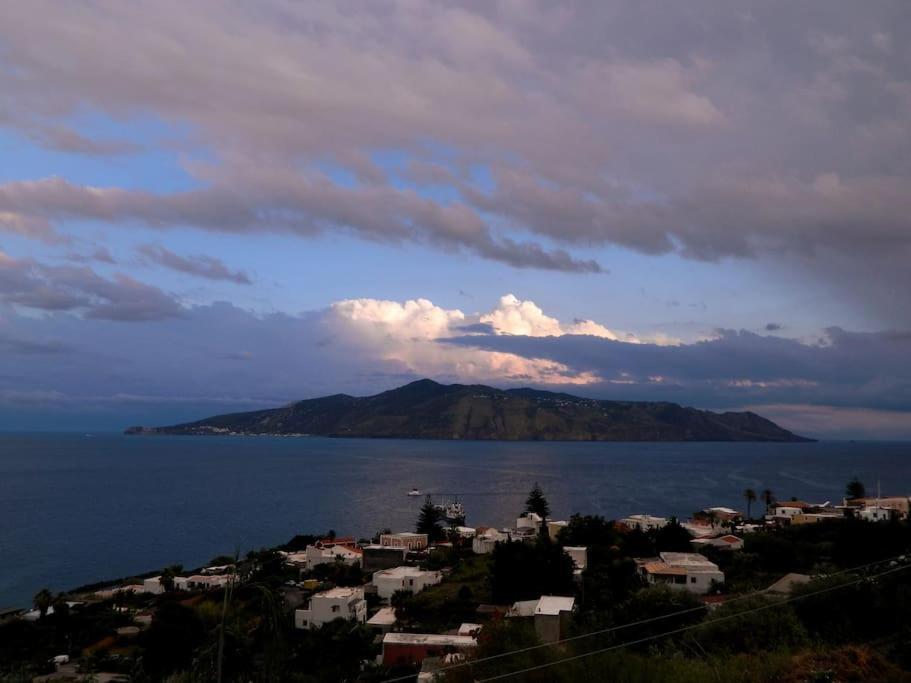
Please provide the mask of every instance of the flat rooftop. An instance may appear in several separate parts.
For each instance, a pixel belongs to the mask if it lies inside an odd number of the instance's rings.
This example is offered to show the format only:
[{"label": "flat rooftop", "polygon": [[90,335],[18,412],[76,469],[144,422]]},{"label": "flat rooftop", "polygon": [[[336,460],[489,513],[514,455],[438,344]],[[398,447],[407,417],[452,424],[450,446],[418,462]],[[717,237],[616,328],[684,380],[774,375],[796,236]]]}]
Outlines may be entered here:
[{"label": "flat rooftop", "polygon": [[669,565],[684,567],[701,568],[713,568],[717,569],[717,566],[701,554],[695,553],[669,552],[662,552],[660,555],[661,560]]},{"label": "flat rooftop", "polygon": [[559,615],[561,612],[572,611],[574,604],[574,598],[561,596],[541,596],[534,611],[534,615]]},{"label": "flat rooftop", "polygon": [[477,645],[477,641],[473,638],[469,636],[434,634],[398,633],[387,633],[383,639],[383,644],[420,645],[429,645],[463,647],[473,647]]},{"label": "flat rooftop", "polygon": [[402,578],[423,576],[436,575],[440,572],[423,570],[415,566],[397,566],[397,567],[381,570],[374,572],[374,578],[378,576],[388,578]]},{"label": "flat rooftop", "polygon": [[395,608],[391,607],[383,607],[373,616],[367,621],[367,625],[378,626],[391,626],[396,623]]},{"label": "flat rooftop", "polygon": [[341,599],[353,597],[362,597],[363,593],[363,587],[336,587],[316,594],[313,597],[332,599]]}]

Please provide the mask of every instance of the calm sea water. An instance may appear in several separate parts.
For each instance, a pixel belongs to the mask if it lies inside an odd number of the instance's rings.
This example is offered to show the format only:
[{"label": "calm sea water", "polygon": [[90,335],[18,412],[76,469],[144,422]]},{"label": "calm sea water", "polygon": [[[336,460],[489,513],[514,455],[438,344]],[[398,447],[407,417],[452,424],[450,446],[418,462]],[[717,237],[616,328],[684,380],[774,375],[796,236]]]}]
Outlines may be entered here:
[{"label": "calm sea water", "polygon": [[468,512],[468,524],[503,526],[515,518],[535,480],[542,485],[558,518],[577,511],[614,517],[643,512],[682,516],[709,505],[743,506],[742,491],[748,487],[816,501],[840,500],[845,483],[857,474],[873,489],[880,479],[884,493],[911,494],[911,443],[725,444],[505,443],[238,437],[128,437],[112,434],[0,434],[0,605],[27,605],[40,587],[62,590],[102,579],[125,576],[175,563],[196,567],[219,554],[282,543],[296,533],[334,531],[365,537],[384,527],[411,530],[422,500],[404,495],[412,487],[439,494],[458,494]]}]

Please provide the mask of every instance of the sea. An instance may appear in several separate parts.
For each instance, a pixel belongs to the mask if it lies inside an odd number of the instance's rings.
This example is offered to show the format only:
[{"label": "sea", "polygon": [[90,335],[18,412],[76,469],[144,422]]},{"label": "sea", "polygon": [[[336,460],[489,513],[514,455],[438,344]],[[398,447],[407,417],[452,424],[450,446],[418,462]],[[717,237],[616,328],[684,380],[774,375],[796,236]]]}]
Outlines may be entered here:
[{"label": "sea", "polygon": [[778,498],[840,503],[846,482],[857,475],[873,493],[880,484],[883,495],[911,495],[911,442],[725,443],[552,443],[339,439],[303,437],[130,436],[110,433],[0,433],[0,607],[29,605],[34,594],[44,586],[58,592],[96,581],[130,576],[176,563],[197,568],[216,556],[280,544],[299,533],[325,533],[369,537],[381,529],[412,530],[423,498],[405,495],[413,487],[431,495],[435,503],[458,499],[467,509],[467,524],[502,527],[514,522],[531,487],[538,482],[550,502],[554,518],[567,518],[574,512],[618,518],[637,513],[683,517],[711,505],[745,509],[744,489],[771,489]]}]

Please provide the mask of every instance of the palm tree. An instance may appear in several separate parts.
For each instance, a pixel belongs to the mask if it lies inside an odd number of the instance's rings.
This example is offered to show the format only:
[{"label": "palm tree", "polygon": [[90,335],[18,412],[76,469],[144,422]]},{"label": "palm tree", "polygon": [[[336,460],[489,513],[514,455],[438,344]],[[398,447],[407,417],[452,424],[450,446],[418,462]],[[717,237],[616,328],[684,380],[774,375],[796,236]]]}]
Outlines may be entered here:
[{"label": "palm tree", "polygon": [[766,507],[766,512],[768,515],[768,511],[775,499],[773,493],[770,489],[766,489],[762,491],[761,497]]},{"label": "palm tree", "polygon": [[54,611],[54,619],[59,620],[66,619],[69,615],[70,608],[65,595],[62,593],[58,593],[53,599],[51,605]]},{"label": "palm tree", "polygon": [[743,493],[745,499],[747,504],[747,519],[750,520],[751,518],[751,507],[753,503],[757,500],[757,496],[755,491],[751,488],[747,488]]},{"label": "palm tree", "polygon": [[43,588],[33,598],[34,607],[38,610],[41,618],[43,619],[46,615],[54,600],[54,596],[47,588]]}]

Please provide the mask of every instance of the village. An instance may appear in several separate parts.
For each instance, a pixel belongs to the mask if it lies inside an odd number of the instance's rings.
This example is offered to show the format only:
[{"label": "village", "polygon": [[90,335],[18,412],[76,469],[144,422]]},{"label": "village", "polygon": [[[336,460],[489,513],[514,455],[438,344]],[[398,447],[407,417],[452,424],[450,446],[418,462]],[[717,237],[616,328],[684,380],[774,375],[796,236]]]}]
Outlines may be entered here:
[{"label": "village", "polygon": [[[311,676],[300,680],[475,680],[489,658],[500,672],[521,666],[501,644],[516,636],[524,646],[559,658],[573,640],[626,627],[631,617],[664,622],[598,641],[621,647],[628,636],[660,639],[662,631],[700,626],[750,600],[791,609],[790,602],[839,577],[854,579],[859,571],[910,569],[909,496],[869,497],[860,481],[851,481],[842,501],[817,503],[778,499],[770,492],[743,491],[746,511],[711,505],[682,521],[639,510],[617,521],[582,515],[553,520],[545,493],[535,484],[514,523],[507,527],[465,526],[464,515],[452,518],[428,496],[413,530],[383,530],[369,540],[340,535],[298,536],[280,548],[217,558],[209,565],[187,573],[178,565],[140,578],[57,594],[44,590],[36,595],[33,609],[0,612],[0,661],[21,663],[22,680],[158,681],[185,671],[183,680],[230,680],[238,648],[277,658]],[[347,643],[333,654],[323,647],[328,637]],[[655,601],[646,611],[634,608],[644,595]],[[270,654],[270,638],[282,646]],[[789,648],[803,641],[795,634]],[[798,633],[814,628],[804,623]]]}]

